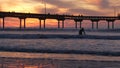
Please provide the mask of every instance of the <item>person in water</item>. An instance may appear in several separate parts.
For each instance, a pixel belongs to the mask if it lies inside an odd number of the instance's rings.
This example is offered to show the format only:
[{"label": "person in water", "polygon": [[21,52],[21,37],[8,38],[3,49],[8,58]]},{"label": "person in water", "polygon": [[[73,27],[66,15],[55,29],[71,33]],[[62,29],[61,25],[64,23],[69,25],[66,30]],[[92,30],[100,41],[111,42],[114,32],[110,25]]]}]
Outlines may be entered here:
[{"label": "person in water", "polygon": [[79,35],[83,35],[84,34],[85,36],[85,32],[84,28],[80,28],[79,33]]}]

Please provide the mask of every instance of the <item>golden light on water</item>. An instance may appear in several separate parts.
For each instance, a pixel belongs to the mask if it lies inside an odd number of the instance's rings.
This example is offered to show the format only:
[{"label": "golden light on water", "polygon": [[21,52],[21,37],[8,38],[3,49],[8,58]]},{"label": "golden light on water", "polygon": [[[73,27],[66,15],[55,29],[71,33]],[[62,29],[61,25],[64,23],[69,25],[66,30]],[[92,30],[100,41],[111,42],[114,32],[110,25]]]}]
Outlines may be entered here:
[{"label": "golden light on water", "polygon": [[26,66],[23,68],[38,68],[38,66],[34,66],[30,65],[32,66]]}]

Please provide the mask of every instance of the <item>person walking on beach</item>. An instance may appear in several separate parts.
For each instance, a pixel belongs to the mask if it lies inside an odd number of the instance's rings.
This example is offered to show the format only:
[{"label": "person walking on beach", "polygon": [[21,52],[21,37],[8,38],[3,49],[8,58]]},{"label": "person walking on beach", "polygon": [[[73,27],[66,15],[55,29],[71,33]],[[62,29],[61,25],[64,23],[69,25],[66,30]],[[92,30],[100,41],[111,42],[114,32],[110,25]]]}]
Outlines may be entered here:
[{"label": "person walking on beach", "polygon": [[85,36],[85,32],[84,28],[80,28],[79,33],[79,35],[83,35],[84,34]]}]

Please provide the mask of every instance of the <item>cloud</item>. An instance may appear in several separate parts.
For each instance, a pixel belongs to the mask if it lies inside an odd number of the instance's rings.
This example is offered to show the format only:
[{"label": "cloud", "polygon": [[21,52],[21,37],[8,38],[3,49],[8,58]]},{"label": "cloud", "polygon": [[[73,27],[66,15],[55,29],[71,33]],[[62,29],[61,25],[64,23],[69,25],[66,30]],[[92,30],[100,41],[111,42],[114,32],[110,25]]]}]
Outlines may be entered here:
[{"label": "cloud", "polygon": [[[47,13],[53,13],[66,14],[66,13],[70,14],[68,13],[73,14],[78,14],[93,15],[91,14],[96,15],[108,15],[108,13],[112,14],[110,13],[114,11],[110,9],[113,9],[113,7],[111,6],[115,5],[119,5],[120,1],[120,0],[112,1],[114,0],[44,0],[42,1],[46,1],[44,2],[41,1],[43,0],[18,0],[13,1],[7,0],[1,0],[0,3],[2,7],[2,9],[0,9],[0,10],[11,11],[24,12],[43,13],[45,12],[44,5],[45,2],[46,2],[47,6]],[[10,5],[10,9],[9,7]]]},{"label": "cloud", "polygon": [[119,6],[120,8],[120,0],[108,0],[110,4],[110,6]]},{"label": "cloud", "polygon": [[[75,5],[75,2],[74,4],[72,0],[67,1],[69,0],[43,0],[48,4],[50,4],[60,8],[69,8]],[[41,0],[37,0],[35,1],[41,2]]]},{"label": "cloud", "polygon": [[107,16],[106,12],[94,11],[95,10],[83,9],[70,9],[70,13],[71,11],[70,15],[72,13],[78,14],[77,13],[84,15],[93,16],[103,16],[101,15],[105,16],[105,13]]},{"label": "cloud", "polygon": [[100,8],[109,8],[110,7],[109,4],[110,4],[108,0],[101,0],[100,6],[102,7]]},{"label": "cloud", "polygon": [[85,3],[90,4],[96,5],[100,4],[101,0],[84,0]]},{"label": "cloud", "polygon": [[[1,1],[0,4],[1,8],[0,6],[1,9],[0,10],[3,11],[9,11],[22,12],[36,12],[34,8],[39,5],[41,4],[39,3],[40,4],[33,2],[35,1],[30,0],[28,3],[28,0],[23,0],[25,1],[21,0],[17,0],[13,1],[7,0],[3,0],[5,1]],[[27,2],[26,3],[26,1],[27,1]]]}]

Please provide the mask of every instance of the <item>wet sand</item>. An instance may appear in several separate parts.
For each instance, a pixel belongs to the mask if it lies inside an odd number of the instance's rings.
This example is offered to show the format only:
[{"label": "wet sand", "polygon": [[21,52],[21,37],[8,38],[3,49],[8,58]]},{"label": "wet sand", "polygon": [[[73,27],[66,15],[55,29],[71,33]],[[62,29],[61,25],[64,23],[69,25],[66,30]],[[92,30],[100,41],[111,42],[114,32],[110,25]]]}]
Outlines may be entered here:
[{"label": "wet sand", "polygon": [[35,58],[9,58],[1,57],[0,60],[1,58],[0,62],[0,66],[4,68],[12,68],[10,67],[15,68],[22,68],[20,67],[27,68],[40,68],[38,67],[47,68],[54,68],[52,67],[57,68],[120,68],[120,61],[102,61],[88,60],[67,60],[53,59],[49,59]]}]

